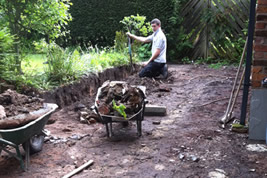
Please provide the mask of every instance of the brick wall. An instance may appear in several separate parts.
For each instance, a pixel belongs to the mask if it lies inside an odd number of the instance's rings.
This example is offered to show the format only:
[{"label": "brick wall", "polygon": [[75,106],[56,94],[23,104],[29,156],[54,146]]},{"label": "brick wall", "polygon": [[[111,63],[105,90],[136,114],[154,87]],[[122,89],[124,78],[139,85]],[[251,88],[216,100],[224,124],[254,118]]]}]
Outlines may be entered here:
[{"label": "brick wall", "polygon": [[267,0],[258,0],[258,3],[256,11],[256,18],[255,31],[254,52],[254,56],[252,70],[252,88],[261,88],[261,80],[265,77],[267,77]]}]

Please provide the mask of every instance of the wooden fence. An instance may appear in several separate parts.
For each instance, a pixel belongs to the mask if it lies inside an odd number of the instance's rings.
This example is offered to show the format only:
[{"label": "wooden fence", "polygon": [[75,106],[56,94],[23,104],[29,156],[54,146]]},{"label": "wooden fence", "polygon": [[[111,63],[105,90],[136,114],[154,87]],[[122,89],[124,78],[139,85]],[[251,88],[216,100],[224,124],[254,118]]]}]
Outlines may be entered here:
[{"label": "wooden fence", "polygon": [[237,48],[233,43],[233,41],[237,41],[241,37],[245,38],[243,31],[243,29],[247,28],[249,12],[249,8],[250,0],[189,0],[183,7],[181,13],[184,19],[183,26],[190,42],[192,42],[193,46],[192,50],[188,52],[190,58],[195,59],[202,57],[205,58],[209,57],[218,58],[226,58],[233,59],[233,53],[238,53]]}]

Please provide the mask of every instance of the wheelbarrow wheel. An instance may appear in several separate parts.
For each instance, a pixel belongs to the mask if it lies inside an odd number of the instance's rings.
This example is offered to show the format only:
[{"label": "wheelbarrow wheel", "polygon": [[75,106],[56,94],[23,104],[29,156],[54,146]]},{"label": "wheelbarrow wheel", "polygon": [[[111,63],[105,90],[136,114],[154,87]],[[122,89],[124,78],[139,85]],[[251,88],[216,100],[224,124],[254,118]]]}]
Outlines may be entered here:
[{"label": "wheelbarrow wheel", "polygon": [[[29,147],[30,154],[33,154],[41,151],[44,143],[44,137],[46,137],[42,134],[38,135],[36,135],[30,138]],[[22,145],[24,150],[26,151],[26,143],[23,143]]]}]

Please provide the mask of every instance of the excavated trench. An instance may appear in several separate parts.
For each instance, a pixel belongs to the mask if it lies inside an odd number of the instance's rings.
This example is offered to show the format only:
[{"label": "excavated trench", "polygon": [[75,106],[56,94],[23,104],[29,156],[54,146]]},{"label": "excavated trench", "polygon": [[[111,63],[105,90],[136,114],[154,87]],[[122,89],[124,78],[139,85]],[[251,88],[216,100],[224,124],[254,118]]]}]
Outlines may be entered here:
[{"label": "excavated trench", "polygon": [[[86,97],[90,97],[95,95],[97,91],[97,90],[106,80],[115,81],[123,80],[126,78],[130,75],[131,75],[129,66],[121,66],[119,67],[106,69],[106,70],[97,74],[91,74],[87,76],[85,76],[80,80],[71,84],[60,87],[51,91],[45,92],[41,94],[41,98],[43,98],[46,102],[51,103],[55,103],[61,108],[72,105],[74,103],[84,99]],[[135,66],[136,69],[139,66]]]}]

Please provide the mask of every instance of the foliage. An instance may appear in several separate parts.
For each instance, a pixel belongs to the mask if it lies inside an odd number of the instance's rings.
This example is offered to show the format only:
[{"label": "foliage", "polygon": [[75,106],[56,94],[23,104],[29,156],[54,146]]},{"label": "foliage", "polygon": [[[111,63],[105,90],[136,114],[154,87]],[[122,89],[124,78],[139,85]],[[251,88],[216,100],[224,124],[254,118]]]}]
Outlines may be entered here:
[{"label": "foliage", "polygon": [[[229,8],[225,8],[227,9],[223,12],[222,13],[219,9],[207,8],[202,15],[202,23],[206,23],[211,30],[212,28],[212,33],[209,33],[211,39],[216,39],[216,46],[212,44],[216,52],[216,53],[221,60],[218,62],[223,62],[226,60],[231,63],[237,63],[240,59],[243,49],[245,43],[246,29],[244,29],[242,34],[239,34],[239,36],[234,36],[231,31],[232,31],[232,26],[228,18],[227,14],[231,13],[231,9]],[[229,52],[230,50],[231,54],[229,56]],[[229,51],[224,51],[227,50]]]},{"label": "foliage", "polygon": [[10,54],[13,45],[14,43],[14,36],[10,34],[7,28],[2,28],[4,29],[0,29],[0,80],[2,77],[2,79],[6,78],[8,74],[7,74],[13,67],[14,69],[14,56],[11,52]]},{"label": "foliage", "polygon": [[10,50],[13,45],[14,41],[14,36],[13,36],[9,33],[7,28],[2,28],[4,29],[0,29],[0,54],[2,54],[6,52],[10,51]]},{"label": "foliage", "polygon": [[78,52],[77,51],[71,52],[62,48],[58,46],[54,43],[50,43],[48,48],[49,50],[47,58],[48,67],[46,68],[46,72],[50,81],[55,82],[59,82],[59,84],[65,83],[69,81],[72,81],[78,78],[78,73],[74,70],[73,65],[76,59],[80,57]]},{"label": "foliage", "polygon": [[[153,31],[149,22],[146,22],[146,18],[145,16],[141,16],[138,14],[135,16],[133,15],[125,17],[124,18],[122,21],[120,21],[123,25],[124,23],[124,29],[138,36],[147,36]],[[142,44],[136,41],[133,42],[131,39],[132,45],[132,47],[133,55],[138,56],[139,59],[143,61],[148,59],[151,55],[151,44]]]},{"label": "foliage", "polygon": [[183,57],[185,58],[181,58],[183,59],[181,60],[183,64],[190,64],[194,61],[190,60],[190,58],[188,57]]},{"label": "foliage", "polygon": [[149,33],[152,32],[152,29],[149,22],[144,22],[146,21],[146,17],[144,16],[140,16],[138,13],[135,17],[134,15],[124,17],[124,19],[119,22],[123,24],[124,24],[124,28],[125,30],[130,32],[138,36],[148,36]]},{"label": "foliage", "polygon": [[168,58],[173,61],[183,59],[181,58],[187,57],[186,55],[187,53],[193,46],[192,42],[189,41],[189,35],[185,33],[185,31],[182,25],[184,19],[182,17],[180,13],[182,6],[188,1],[186,0],[173,0],[173,9],[171,15],[168,20],[168,25],[169,29],[166,34],[168,45],[167,54],[167,58]]},{"label": "foliage", "polygon": [[125,32],[120,31],[116,31],[115,41],[115,45],[113,46],[115,46],[115,50],[118,52],[123,52],[127,51],[125,49],[127,48],[127,44],[128,42],[127,37],[125,33]]},{"label": "foliage", "polygon": [[36,39],[38,40],[42,37],[46,37],[47,41],[50,42],[50,40],[54,39],[61,35],[65,34],[64,28],[71,19],[71,15],[67,12],[71,4],[69,0],[48,0],[44,1],[40,0],[23,0],[25,1],[17,0],[0,0],[1,24],[9,28],[10,33],[15,36],[14,51],[17,55],[15,56],[16,60],[15,61],[18,72],[22,73],[21,68],[21,63],[22,57],[21,52],[23,47],[27,46],[28,47],[32,45],[32,41]]},{"label": "foliage", "polygon": [[112,100],[113,108],[115,111],[116,111],[126,119],[127,117],[126,113],[125,112],[126,106],[122,104],[121,103],[118,107],[116,104],[114,100]]}]

